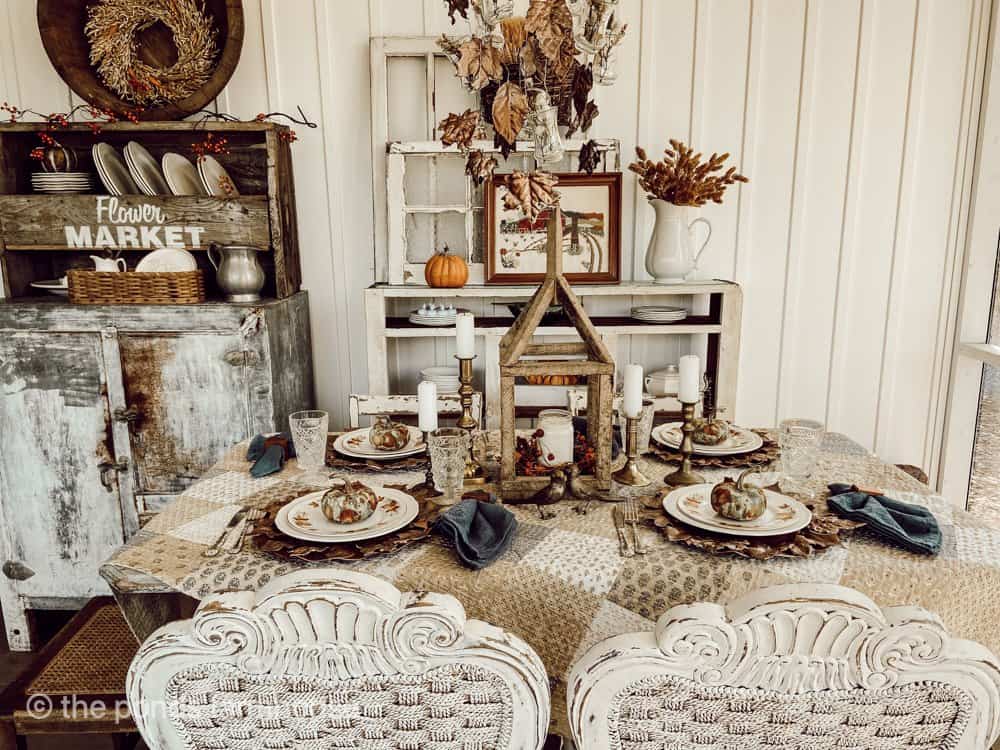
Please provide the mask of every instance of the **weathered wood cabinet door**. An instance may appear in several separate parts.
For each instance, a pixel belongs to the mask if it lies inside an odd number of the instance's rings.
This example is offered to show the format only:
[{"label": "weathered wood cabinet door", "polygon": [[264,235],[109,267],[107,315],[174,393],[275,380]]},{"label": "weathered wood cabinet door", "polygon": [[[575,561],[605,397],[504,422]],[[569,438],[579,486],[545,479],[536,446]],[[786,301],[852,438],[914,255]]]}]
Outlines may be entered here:
[{"label": "weathered wood cabinet door", "polygon": [[[0,340],[0,433],[4,444],[0,456],[0,520],[3,538],[3,574],[14,584],[2,587],[2,597],[88,597],[106,589],[95,570],[124,540],[118,477],[128,463],[115,463],[102,341],[100,333],[8,332]],[[4,604],[5,615],[13,617],[17,610]]]},{"label": "weathered wood cabinet door", "polygon": [[177,494],[200,477],[232,446],[252,436],[249,403],[248,369],[261,359],[255,351],[245,350],[241,336],[235,331],[229,333],[121,334],[119,340],[125,402],[131,416],[131,447],[137,484],[136,494],[156,506],[156,496]]}]

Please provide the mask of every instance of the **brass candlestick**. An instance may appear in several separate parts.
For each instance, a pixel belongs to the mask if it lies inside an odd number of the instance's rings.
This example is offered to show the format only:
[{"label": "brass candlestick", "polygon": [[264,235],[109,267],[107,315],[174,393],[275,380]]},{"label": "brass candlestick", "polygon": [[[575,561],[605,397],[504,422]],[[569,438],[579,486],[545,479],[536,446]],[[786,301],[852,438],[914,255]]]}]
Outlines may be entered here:
[{"label": "brass candlestick", "polygon": [[478,427],[478,420],[472,415],[472,400],[474,389],[472,384],[474,356],[470,358],[461,358],[456,355],[460,366],[460,387],[459,392],[462,414],[455,426],[468,431],[470,439],[464,477],[466,483],[482,484],[486,481],[485,471],[474,456],[474,449],[475,443],[474,432]]},{"label": "brass candlestick", "polygon": [[429,442],[429,438],[430,432],[424,431],[423,436],[427,458],[427,467],[425,475],[425,485],[433,492],[436,488],[433,476],[433,470]]},{"label": "brass candlestick", "polygon": [[683,458],[679,469],[665,477],[664,482],[671,486],[686,486],[705,483],[704,477],[692,471],[690,458],[693,452],[693,445],[692,434],[694,430],[693,422],[696,403],[687,403],[682,403],[683,424],[682,428],[683,436],[680,449]]},{"label": "brass candlestick", "polygon": [[651,481],[640,470],[637,459],[638,449],[638,429],[641,417],[630,417],[626,416],[626,452],[627,460],[624,466],[613,474],[613,479],[623,485],[640,487],[649,485]]}]

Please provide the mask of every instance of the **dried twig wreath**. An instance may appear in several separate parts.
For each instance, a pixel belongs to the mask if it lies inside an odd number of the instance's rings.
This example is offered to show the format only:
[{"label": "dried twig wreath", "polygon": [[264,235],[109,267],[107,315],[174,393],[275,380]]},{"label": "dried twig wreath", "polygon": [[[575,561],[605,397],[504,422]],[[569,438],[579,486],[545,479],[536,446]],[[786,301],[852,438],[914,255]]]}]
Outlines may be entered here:
[{"label": "dried twig wreath", "polygon": [[[216,34],[202,4],[192,0],[101,0],[90,8],[85,31],[91,46],[90,61],[105,84],[121,98],[142,105],[181,100],[193,94],[209,81],[217,55]],[[164,24],[172,33],[178,55],[176,63],[167,68],[155,68],[139,59],[136,34],[158,22]]]}]

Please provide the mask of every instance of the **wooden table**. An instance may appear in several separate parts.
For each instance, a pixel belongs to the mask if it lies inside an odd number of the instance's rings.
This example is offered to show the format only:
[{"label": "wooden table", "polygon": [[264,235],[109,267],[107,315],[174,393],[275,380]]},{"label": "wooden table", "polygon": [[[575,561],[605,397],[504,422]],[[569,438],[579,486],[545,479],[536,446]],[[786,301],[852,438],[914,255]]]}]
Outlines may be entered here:
[{"label": "wooden table", "polygon": [[[572,501],[556,506],[557,516],[544,522],[532,506],[512,507],[520,523],[512,548],[492,565],[476,573],[459,565],[451,550],[438,541],[418,543],[393,554],[348,564],[350,568],[386,578],[403,590],[428,590],[455,595],[471,616],[505,628],[527,641],[539,654],[553,680],[553,719],[555,730],[565,732],[565,678],[573,662],[591,645],[613,635],[653,628],[654,620],[673,605],[694,601],[726,601],[763,586],[795,582],[839,583],[858,589],[882,605],[913,604],[935,611],[954,635],[978,641],[1000,654],[1000,534],[930,493],[927,487],[840,435],[827,436],[814,487],[819,492],[828,481],[846,481],[880,488],[903,500],[927,504],[939,519],[945,540],[941,554],[933,558],[907,553],[860,531],[843,545],[809,558],[778,558],[763,562],[731,556],[714,556],[668,542],[650,528],[643,532],[652,552],[645,556],[620,558],[609,505],[596,505],[585,517],[574,512]],[[253,550],[208,559],[201,555],[238,508],[299,496],[326,483],[329,471],[304,471],[291,462],[282,473],[256,481],[249,476],[244,446],[237,446],[203,478],[157,516],[101,568],[138,637],[143,638],[164,622],[189,613],[194,602],[215,591],[257,588],[276,576],[304,566],[275,559]],[[423,475],[369,475],[376,484],[416,484]],[[648,475],[660,478],[673,467],[648,457],[642,464]],[[723,475],[717,470],[704,472],[713,481]],[[630,488],[619,488],[623,494],[642,494]]]}]

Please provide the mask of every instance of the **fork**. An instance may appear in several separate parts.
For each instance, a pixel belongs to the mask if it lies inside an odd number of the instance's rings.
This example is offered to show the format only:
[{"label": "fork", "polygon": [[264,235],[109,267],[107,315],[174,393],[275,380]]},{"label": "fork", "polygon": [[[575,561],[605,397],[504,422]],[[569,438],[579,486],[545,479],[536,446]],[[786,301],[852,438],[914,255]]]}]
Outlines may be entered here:
[{"label": "fork", "polygon": [[635,553],[630,547],[627,538],[625,527],[625,522],[623,512],[621,507],[614,507],[612,510],[612,517],[618,535],[620,556],[625,557],[632,557]]},{"label": "fork", "polygon": [[638,504],[634,498],[628,498],[624,504],[624,519],[627,524],[631,526],[634,540],[634,549],[636,554],[643,555],[648,551],[645,545],[641,540],[638,530],[639,516],[639,509]]},{"label": "fork", "polygon": [[212,545],[202,552],[202,557],[214,557],[219,555],[224,548],[224,545],[229,536],[236,527],[243,519],[248,511],[246,508],[240,508],[232,517],[224,529]]},{"label": "fork", "polygon": [[252,524],[264,517],[264,511],[260,509],[250,509],[245,515],[237,532],[234,532],[235,542],[225,545],[225,551],[230,554],[239,552],[241,550],[248,531]]}]

